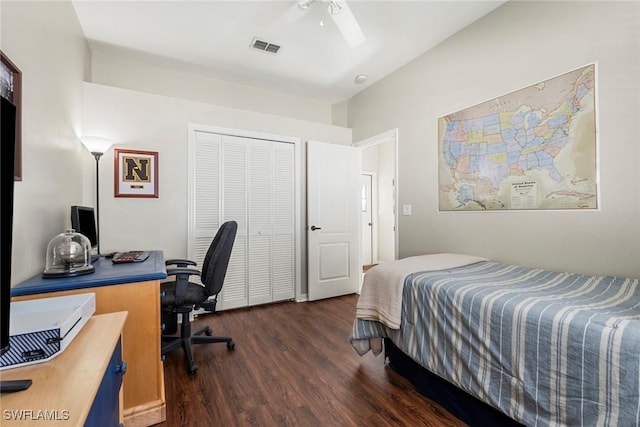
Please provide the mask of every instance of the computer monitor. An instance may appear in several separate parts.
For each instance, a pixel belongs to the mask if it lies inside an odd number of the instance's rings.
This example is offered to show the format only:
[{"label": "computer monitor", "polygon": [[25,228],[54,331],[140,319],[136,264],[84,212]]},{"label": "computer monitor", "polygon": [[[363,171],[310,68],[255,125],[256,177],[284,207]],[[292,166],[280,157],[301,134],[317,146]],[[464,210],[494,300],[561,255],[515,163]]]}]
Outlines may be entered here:
[{"label": "computer monitor", "polygon": [[[2,245],[0,252],[0,356],[8,351],[11,343],[10,335],[11,283],[13,223],[14,187],[15,146],[16,117],[16,106],[4,97],[0,95],[0,199],[2,207],[2,214],[0,220],[0,238]],[[0,380],[0,393],[23,390],[31,386],[32,380]]]},{"label": "computer monitor", "polygon": [[10,332],[9,324],[10,320],[12,249],[13,211],[14,191],[14,165],[15,159],[14,154],[15,142],[16,108],[11,102],[2,96],[0,100],[0,114],[1,118],[0,125],[0,198],[2,206],[2,214],[0,224],[0,237],[2,241],[2,246],[0,250],[0,356],[9,350]]},{"label": "computer monitor", "polygon": [[92,249],[97,252],[99,247],[99,237],[97,232],[95,215],[93,207],[75,206],[71,206],[71,227],[77,232],[84,235],[89,239]]}]

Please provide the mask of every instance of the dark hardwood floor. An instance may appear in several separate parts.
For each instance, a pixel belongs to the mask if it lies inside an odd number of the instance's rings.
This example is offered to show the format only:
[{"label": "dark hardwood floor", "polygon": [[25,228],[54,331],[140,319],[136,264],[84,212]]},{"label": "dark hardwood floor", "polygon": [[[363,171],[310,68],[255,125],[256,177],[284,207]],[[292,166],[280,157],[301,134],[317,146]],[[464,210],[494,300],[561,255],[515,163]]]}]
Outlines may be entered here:
[{"label": "dark hardwood floor", "polygon": [[354,317],[357,294],[319,301],[302,303],[288,302],[223,312],[202,316],[194,322],[194,329],[209,324],[216,334],[233,336],[236,350],[228,351],[225,344],[196,345],[194,355],[199,368],[195,375],[187,375],[181,349],[167,355],[165,362],[167,421],[157,426],[430,426],[465,426],[438,405],[418,394],[409,382],[384,365],[382,355],[375,357],[370,353],[361,358],[349,344],[348,339]]}]

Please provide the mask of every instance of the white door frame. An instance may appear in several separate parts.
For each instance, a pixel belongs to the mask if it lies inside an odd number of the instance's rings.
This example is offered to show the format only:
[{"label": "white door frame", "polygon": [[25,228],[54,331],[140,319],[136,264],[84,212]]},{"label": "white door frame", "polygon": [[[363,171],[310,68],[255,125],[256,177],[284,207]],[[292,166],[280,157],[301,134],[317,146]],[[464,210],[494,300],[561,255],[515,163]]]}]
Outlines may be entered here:
[{"label": "white door frame", "polygon": [[399,191],[398,170],[398,151],[399,133],[397,128],[393,129],[366,139],[353,143],[352,146],[362,149],[383,143],[392,142],[394,143],[394,180],[393,193],[394,231],[394,258],[398,260],[399,254],[399,246],[398,209],[398,195]]}]

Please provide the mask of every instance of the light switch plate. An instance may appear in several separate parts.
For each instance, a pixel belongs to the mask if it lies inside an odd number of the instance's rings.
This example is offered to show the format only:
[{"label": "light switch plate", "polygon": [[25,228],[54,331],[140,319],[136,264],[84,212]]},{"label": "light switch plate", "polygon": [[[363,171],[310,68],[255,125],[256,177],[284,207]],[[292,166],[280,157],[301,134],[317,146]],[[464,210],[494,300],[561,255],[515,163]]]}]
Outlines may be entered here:
[{"label": "light switch plate", "polygon": [[402,208],[402,212],[404,216],[408,216],[412,215],[412,205],[403,205]]}]

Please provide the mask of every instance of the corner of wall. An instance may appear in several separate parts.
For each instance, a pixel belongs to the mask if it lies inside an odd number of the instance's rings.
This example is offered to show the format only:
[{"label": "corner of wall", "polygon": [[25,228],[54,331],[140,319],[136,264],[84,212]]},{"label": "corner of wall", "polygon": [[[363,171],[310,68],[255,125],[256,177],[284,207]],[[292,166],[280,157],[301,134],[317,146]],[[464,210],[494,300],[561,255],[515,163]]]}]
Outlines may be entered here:
[{"label": "corner of wall", "polygon": [[341,102],[331,105],[331,124],[335,126],[348,127],[348,107],[349,101],[348,99]]}]

